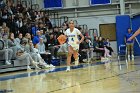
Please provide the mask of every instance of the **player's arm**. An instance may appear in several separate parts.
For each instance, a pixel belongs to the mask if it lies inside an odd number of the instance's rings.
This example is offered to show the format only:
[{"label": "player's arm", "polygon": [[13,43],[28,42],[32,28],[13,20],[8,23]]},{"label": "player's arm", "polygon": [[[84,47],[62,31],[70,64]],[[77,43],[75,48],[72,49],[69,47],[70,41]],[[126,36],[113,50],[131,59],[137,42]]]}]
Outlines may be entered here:
[{"label": "player's arm", "polygon": [[81,35],[81,41],[80,39],[79,43],[83,42],[84,38],[83,34],[81,32],[80,37]]},{"label": "player's arm", "polygon": [[132,36],[127,40],[130,41],[136,37],[136,36],[140,34],[140,28],[132,35],[134,36]]}]

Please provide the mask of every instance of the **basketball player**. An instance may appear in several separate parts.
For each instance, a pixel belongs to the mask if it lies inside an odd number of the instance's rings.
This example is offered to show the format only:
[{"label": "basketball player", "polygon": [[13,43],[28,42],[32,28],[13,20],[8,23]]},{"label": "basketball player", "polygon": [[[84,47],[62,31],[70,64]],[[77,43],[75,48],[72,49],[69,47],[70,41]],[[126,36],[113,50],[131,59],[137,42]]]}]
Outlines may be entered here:
[{"label": "basketball player", "polygon": [[134,36],[132,36],[127,40],[130,41],[136,37],[136,36],[140,34],[140,28],[132,35]]},{"label": "basketball player", "polygon": [[[78,65],[79,62],[77,61],[79,61],[78,58],[79,44],[84,40],[84,36],[82,34],[79,30],[75,28],[74,23],[72,20],[69,22],[69,30],[68,28],[65,32],[66,37],[67,35],[68,50],[67,63],[67,67],[66,71],[70,71],[70,66],[72,53],[75,59],[75,65]],[[79,40],[78,36],[80,35],[81,36],[81,40]]]}]

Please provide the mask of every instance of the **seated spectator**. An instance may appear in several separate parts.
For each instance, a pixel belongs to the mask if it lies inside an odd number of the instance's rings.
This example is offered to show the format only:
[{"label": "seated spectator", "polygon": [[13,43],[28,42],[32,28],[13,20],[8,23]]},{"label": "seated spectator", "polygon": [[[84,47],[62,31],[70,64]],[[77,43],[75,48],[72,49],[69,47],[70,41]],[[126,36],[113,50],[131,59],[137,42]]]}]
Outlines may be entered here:
[{"label": "seated spectator", "polygon": [[22,41],[23,37],[22,33],[19,33],[19,35],[17,39],[16,37],[16,41],[19,46],[21,41]]},{"label": "seated spectator", "polygon": [[[57,52],[57,56],[59,56],[61,62],[62,60],[62,59],[66,59],[68,54],[68,44],[66,43],[62,44],[58,47],[60,47]],[[65,60],[65,61],[66,61],[67,60]]]},{"label": "seated spectator", "polygon": [[[5,47],[5,44],[3,49],[1,48],[3,50],[0,50],[0,56],[4,58],[5,62],[5,64],[10,65],[11,63],[12,56],[13,54],[13,50]],[[4,42],[3,39],[1,37],[1,42],[5,43]],[[4,45],[0,44],[0,48],[1,47]]]},{"label": "seated spectator", "polygon": [[50,67],[56,67],[51,64],[51,57],[52,59],[51,53],[47,52],[46,52],[45,48],[45,44],[43,42],[43,38],[40,38],[40,41],[37,46],[38,46],[38,51],[42,58],[46,60],[47,60],[47,62]]},{"label": "seated spectator", "polygon": [[26,33],[25,37],[22,39],[28,43],[29,40],[31,40],[31,36],[30,33]]},{"label": "seated spectator", "polygon": [[105,42],[104,43],[104,44],[109,51],[109,55],[112,55],[112,52],[114,52],[111,46],[109,38],[107,38]]},{"label": "seated spectator", "polygon": [[54,31],[53,32],[57,39],[61,34],[60,29],[58,27],[54,27]]},{"label": "seated spectator", "polygon": [[2,29],[5,31],[3,32],[9,36],[10,30],[7,26],[5,22],[4,22],[2,26]]},{"label": "seated spectator", "polygon": [[53,33],[50,34],[50,39],[46,42],[48,42],[48,48],[51,52],[53,58],[56,58],[57,56],[57,52],[59,48],[58,45],[59,45],[57,39],[56,40],[53,34]]},{"label": "seated spectator", "polygon": [[30,30],[28,26],[27,22],[23,22],[23,23],[22,27],[19,28],[19,32],[23,34],[23,36],[27,35],[25,34],[31,32],[28,30]]},{"label": "seated spectator", "polygon": [[34,35],[35,37],[38,30],[39,30],[37,22],[31,29],[32,34],[32,38]]},{"label": "seated spectator", "polygon": [[0,33],[2,37],[5,33],[4,30],[4,29],[1,28]]},{"label": "seated spectator", "polygon": [[37,34],[38,35],[34,36],[33,41],[33,43],[36,49],[37,46],[35,46],[39,43],[40,37],[40,31],[38,29]]},{"label": "seated spectator", "polygon": [[[100,59],[100,55],[98,55],[98,53],[102,53],[101,54],[103,58],[105,51],[104,50],[104,45],[102,45],[101,38],[100,39],[100,43],[99,42],[99,37],[96,37],[93,43],[94,51],[95,52],[97,53],[97,59]],[[100,46],[99,48],[99,43],[100,45]],[[101,48],[102,46],[103,48]]]},{"label": "seated spectator", "polygon": [[89,44],[89,40],[90,39],[86,38],[85,39],[80,45],[79,53],[80,55],[80,59],[79,57],[80,62],[85,62],[87,58],[88,59],[89,58],[90,48]]},{"label": "seated spectator", "polygon": [[8,40],[8,48],[12,49],[14,53],[13,52],[13,57],[15,60],[17,49],[18,45],[17,47],[17,42],[16,41],[13,33],[10,33]]},{"label": "seated spectator", "polygon": [[30,55],[30,54],[25,52],[24,49],[25,51],[24,46],[26,45],[26,41],[24,41],[22,40],[20,44],[22,45],[19,47],[17,52],[16,55],[17,60],[21,61],[26,60],[27,62],[27,70],[31,70],[30,65],[32,64],[37,68],[35,69],[40,69],[37,64],[38,63],[34,61]]},{"label": "seated spectator", "polygon": [[79,52],[80,57],[79,55],[79,61],[80,63],[84,63],[84,59],[88,58],[87,57],[87,53],[86,53],[83,51],[82,51],[84,48],[84,42],[86,41],[84,41],[80,43]]},{"label": "seated spectator", "polygon": [[43,30],[40,30],[40,38],[42,38],[44,43],[48,42],[47,41],[47,40],[44,34]]}]

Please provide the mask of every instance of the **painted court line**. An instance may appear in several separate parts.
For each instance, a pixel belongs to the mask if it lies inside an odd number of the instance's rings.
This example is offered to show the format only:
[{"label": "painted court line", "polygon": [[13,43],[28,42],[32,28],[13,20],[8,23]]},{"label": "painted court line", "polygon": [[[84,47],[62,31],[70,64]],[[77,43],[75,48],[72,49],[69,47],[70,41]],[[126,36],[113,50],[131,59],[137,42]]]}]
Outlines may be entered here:
[{"label": "painted court line", "polygon": [[[107,77],[100,79],[92,81],[88,81],[83,83],[80,83],[80,85],[85,85],[90,83],[102,81],[103,80],[112,78],[118,76],[128,74],[133,72],[140,71],[140,69],[138,70],[137,70],[129,72],[116,75],[115,75],[108,77]],[[47,92],[48,93],[52,93],[58,91],[65,90],[63,89],[71,88],[76,86],[78,85],[75,85],[68,87],[55,90]]]},{"label": "painted court line", "polygon": [[[61,67],[63,68],[56,68],[51,71],[45,71],[48,69],[44,70],[38,71],[38,74],[35,73],[37,72],[30,72],[30,76],[33,76],[44,74],[58,72],[67,70],[66,69],[66,67]],[[4,76],[0,77],[0,81],[4,81],[12,79],[23,78],[28,77],[29,75],[29,73],[25,72],[27,73],[13,75],[8,76]],[[85,68],[89,66],[88,64],[80,64],[82,65],[75,66],[71,66],[72,70],[74,69]],[[104,64],[102,63],[98,64],[90,64],[90,66],[100,65]]]}]

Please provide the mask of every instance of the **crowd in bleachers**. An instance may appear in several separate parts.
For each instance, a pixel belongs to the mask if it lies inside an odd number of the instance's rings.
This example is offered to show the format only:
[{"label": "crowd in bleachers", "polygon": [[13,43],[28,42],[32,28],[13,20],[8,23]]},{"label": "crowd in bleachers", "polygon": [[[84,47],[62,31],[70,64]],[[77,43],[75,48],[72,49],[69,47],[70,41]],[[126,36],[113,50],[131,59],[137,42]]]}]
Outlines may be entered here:
[{"label": "crowd in bleachers", "polygon": [[[59,58],[58,57],[58,51],[60,51],[61,47],[61,45],[66,42],[64,41],[63,43],[59,42],[59,36],[65,34],[63,33],[68,27],[68,22],[63,22],[61,30],[57,27],[52,25],[51,20],[48,15],[43,12],[39,11],[36,11],[32,9],[25,7],[22,6],[21,2],[18,2],[17,5],[13,4],[6,5],[1,7],[1,11],[0,24],[1,26],[0,31],[0,35],[1,39],[4,43],[4,48],[0,51],[0,55],[4,55],[4,59],[6,64],[11,64],[11,60],[15,59],[20,61],[21,60],[25,60],[26,58],[27,64],[27,69],[31,69],[29,64],[33,64],[37,69],[41,69],[37,65],[41,65],[45,67],[54,67],[51,63],[51,59]],[[79,58],[79,62],[83,62],[86,57],[87,59],[87,53],[92,55],[90,56],[93,57],[92,51],[93,52],[101,53],[101,56],[105,56],[105,50],[106,52],[105,46],[109,51],[109,55],[106,56],[110,56],[113,51],[110,45],[109,39],[103,39],[105,38],[95,36],[94,42],[92,42],[91,37],[84,33],[85,39],[80,45],[80,49],[79,54],[80,54]],[[83,30],[79,27],[76,27],[81,31]],[[66,47],[63,52],[67,52]],[[48,60],[47,62],[46,64],[46,60]]]}]

